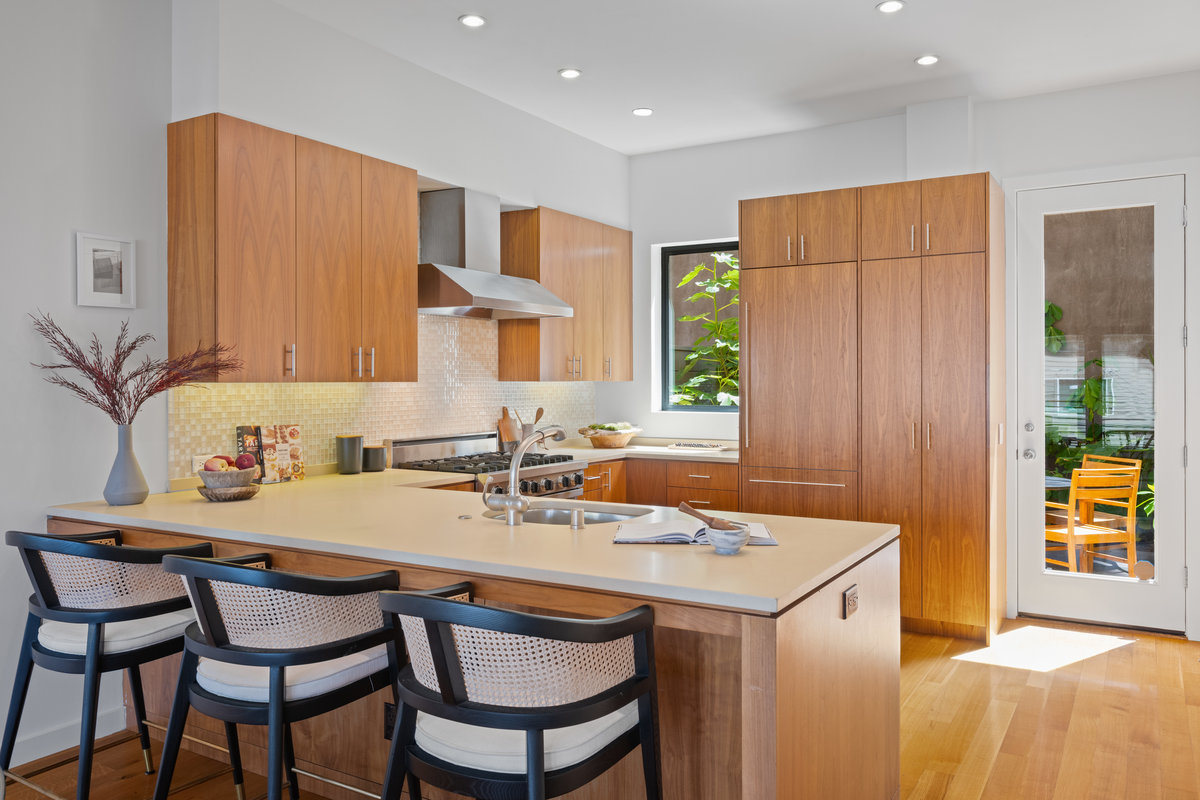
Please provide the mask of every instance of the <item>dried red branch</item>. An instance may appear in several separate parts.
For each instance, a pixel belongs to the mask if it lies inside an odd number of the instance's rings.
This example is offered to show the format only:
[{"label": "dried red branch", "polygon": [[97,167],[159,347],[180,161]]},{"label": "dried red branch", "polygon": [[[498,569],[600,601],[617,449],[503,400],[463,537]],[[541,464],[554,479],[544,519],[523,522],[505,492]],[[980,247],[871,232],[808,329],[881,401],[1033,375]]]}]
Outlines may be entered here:
[{"label": "dried red branch", "polygon": [[[48,314],[31,315],[35,329],[48,343],[61,362],[32,365],[55,373],[45,377],[48,382],[66,388],[87,404],[97,407],[118,424],[130,424],[144,403],[152,397],[170,389],[214,379],[221,374],[241,370],[243,363],[229,346],[217,344],[169,359],[152,359],[147,355],[141,363],[126,367],[127,363],[141,347],[155,339],[151,334],[130,335],[127,321],[123,322],[111,352],[107,357],[98,337],[93,335],[86,351],[67,335]],[[74,369],[84,379],[74,382],[56,371]]]}]

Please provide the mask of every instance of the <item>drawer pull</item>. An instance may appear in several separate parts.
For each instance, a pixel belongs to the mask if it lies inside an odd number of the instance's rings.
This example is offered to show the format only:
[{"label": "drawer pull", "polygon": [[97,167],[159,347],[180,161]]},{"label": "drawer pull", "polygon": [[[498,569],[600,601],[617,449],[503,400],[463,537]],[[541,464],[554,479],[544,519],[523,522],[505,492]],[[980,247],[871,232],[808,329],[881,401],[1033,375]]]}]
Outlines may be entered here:
[{"label": "drawer pull", "polygon": [[778,480],[755,479],[749,479],[750,483],[780,484],[791,485],[816,486],[821,486],[842,488],[846,488],[846,484],[815,482]]},{"label": "drawer pull", "polygon": [[700,475],[690,474],[686,477],[692,478],[703,479],[708,480],[712,478],[707,475]]},{"label": "drawer pull", "polygon": [[601,476],[586,476],[584,481],[590,481],[601,480]]},{"label": "drawer pull", "polygon": [[694,500],[688,500],[687,502],[692,505],[710,505],[712,501]]}]

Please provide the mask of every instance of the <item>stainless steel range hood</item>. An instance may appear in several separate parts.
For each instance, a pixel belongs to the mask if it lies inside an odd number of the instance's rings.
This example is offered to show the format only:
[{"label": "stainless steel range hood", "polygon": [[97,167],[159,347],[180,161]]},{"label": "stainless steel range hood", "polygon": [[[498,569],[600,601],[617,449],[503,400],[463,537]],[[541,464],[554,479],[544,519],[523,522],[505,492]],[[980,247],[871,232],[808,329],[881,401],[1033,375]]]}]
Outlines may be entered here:
[{"label": "stainless steel range hood", "polygon": [[447,189],[420,193],[420,234],[418,276],[418,309],[419,313],[497,319],[573,317],[571,306],[533,280],[500,274],[500,205],[497,197],[461,189]]}]

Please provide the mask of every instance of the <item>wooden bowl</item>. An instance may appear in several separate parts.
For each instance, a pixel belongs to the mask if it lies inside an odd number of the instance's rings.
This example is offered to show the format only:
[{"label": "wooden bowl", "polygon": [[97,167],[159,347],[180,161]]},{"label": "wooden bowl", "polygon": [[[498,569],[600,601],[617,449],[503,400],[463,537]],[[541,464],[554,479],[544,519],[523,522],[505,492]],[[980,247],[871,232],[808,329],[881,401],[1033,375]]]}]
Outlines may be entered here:
[{"label": "wooden bowl", "polygon": [[261,487],[257,484],[250,484],[245,486],[219,487],[197,487],[197,491],[209,501],[219,502],[236,501],[250,499],[258,493]]},{"label": "wooden bowl", "polygon": [[582,428],[578,431],[586,437],[593,447],[604,449],[622,448],[628,445],[631,440],[642,431],[638,428],[618,431],[608,431]]},{"label": "wooden bowl", "polygon": [[197,474],[208,489],[219,488],[244,487],[250,486],[257,470],[257,466],[239,470],[215,471],[199,470]]}]

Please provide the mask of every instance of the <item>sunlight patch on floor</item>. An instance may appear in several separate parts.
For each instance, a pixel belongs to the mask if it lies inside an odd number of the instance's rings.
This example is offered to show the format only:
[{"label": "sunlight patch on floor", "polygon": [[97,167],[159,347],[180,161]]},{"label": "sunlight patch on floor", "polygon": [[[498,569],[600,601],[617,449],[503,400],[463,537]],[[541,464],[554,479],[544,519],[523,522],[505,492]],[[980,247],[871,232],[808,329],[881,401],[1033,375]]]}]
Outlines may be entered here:
[{"label": "sunlight patch on floor", "polygon": [[997,635],[989,647],[955,656],[954,660],[966,661],[1039,672],[1049,672],[1133,643],[1134,640],[1110,635],[1041,627],[1031,625]]}]

